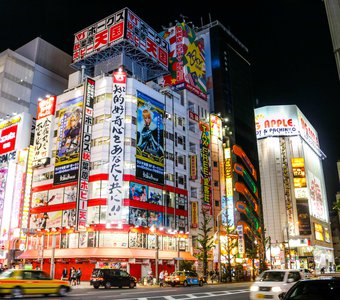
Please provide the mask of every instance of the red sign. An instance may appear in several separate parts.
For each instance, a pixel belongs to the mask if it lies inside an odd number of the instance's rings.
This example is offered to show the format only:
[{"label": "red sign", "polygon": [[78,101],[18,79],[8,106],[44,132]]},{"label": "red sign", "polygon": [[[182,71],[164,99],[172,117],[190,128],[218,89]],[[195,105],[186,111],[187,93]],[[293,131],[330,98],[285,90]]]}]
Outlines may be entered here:
[{"label": "red sign", "polygon": [[18,125],[13,125],[15,126],[8,127],[2,130],[0,136],[0,155],[13,151],[15,149],[17,130]]},{"label": "red sign", "polygon": [[113,83],[120,84],[126,84],[126,72],[120,71],[116,71],[118,72],[113,72]]},{"label": "red sign", "polygon": [[37,113],[37,120],[52,115],[54,115],[55,112],[56,96],[52,96],[38,102]]}]

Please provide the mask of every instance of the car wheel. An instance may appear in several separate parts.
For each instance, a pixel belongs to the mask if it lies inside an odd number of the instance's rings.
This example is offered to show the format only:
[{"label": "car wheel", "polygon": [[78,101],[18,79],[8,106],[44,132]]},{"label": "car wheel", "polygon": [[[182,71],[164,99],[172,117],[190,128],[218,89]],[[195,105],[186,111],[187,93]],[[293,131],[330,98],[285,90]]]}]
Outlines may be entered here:
[{"label": "car wheel", "polygon": [[111,287],[111,283],[110,282],[106,282],[104,286],[106,290],[107,289],[110,289]]},{"label": "car wheel", "polygon": [[188,282],[186,280],[183,282],[183,286],[186,287],[188,286]]},{"label": "car wheel", "polygon": [[199,286],[203,286],[203,281],[201,279],[199,282]]},{"label": "car wheel", "polygon": [[60,286],[59,290],[58,291],[58,295],[62,297],[66,296],[68,292],[68,288],[65,286]]},{"label": "car wheel", "polygon": [[99,288],[99,285],[93,285],[94,288],[97,289]]},{"label": "car wheel", "polygon": [[130,282],[129,287],[131,289],[135,287],[136,286],[134,282]]},{"label": "car wheel", "polygon": [[124,287],[120,286],[119,285],[119,289],[122,289]]},{"label": "car wheel", "polygon": [[23,295],[23,291],[21,287],[14,287],[12,290],[11,294],[13,298],[23,298],[24,294]]}]

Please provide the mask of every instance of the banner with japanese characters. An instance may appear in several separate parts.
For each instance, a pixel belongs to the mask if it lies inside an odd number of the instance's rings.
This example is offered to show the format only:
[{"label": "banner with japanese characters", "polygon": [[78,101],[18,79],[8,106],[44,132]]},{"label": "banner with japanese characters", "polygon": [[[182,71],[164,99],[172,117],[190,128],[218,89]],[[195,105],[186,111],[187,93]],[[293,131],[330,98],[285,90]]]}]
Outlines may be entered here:
[{"label": "banner with japanese characters", "polygon": [[124,125],[125,111],[126,78],[126,73],[122,71],[113,72],[113,86],[112,95],[111,118],[110,148],[109,155],[109,181],[108,190],[107,213],[107,223],[117,224],[121,222],[122,204],[124,192],[123,187],[124,152],[124,145],[125,129]]}]

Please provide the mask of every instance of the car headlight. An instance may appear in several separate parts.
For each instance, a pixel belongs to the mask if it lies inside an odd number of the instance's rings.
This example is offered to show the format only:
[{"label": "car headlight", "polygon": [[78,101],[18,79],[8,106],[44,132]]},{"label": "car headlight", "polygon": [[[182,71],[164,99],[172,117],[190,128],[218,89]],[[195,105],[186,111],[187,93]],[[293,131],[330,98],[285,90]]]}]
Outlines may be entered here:
[{"label": "car headlight", "polygon": [[250,291],[255,292],[259,291],[259,287],[255,285],[253,285],[250,287]]},{"label": "car headlight", "polygon": [[276,286],[272,287],[272,292],[278,293],[283,291],[282,290],[279,286]]}]

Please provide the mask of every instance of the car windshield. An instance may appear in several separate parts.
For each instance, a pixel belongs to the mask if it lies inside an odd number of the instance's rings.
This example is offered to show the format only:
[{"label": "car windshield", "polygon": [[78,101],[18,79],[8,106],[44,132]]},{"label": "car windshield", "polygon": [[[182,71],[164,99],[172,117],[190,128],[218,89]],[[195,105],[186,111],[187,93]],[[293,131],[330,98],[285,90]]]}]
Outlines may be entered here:
[{"label": "car windshield", "polygon": [[314,280],[312,281],[306,281],[300,282],[291,290],[289,295],[287,295],[289,299],[293,299],[324,300],[329,300],[338,299],[340,292],[340,280]]},{"label": "car windshield", "polygon": [[12,277],[13,273],[13,270],[8,270],[4,271],[4,272],[0,274],[0,278],[7,278]]},{"label": "car windshield", "polygon": [[263,281],[268,282],[266,281],[280,282],[284,281],[285,272],[276,271],[274,272],[269,271],[262,273],[262,274],[259,279],[259,281]]}]

